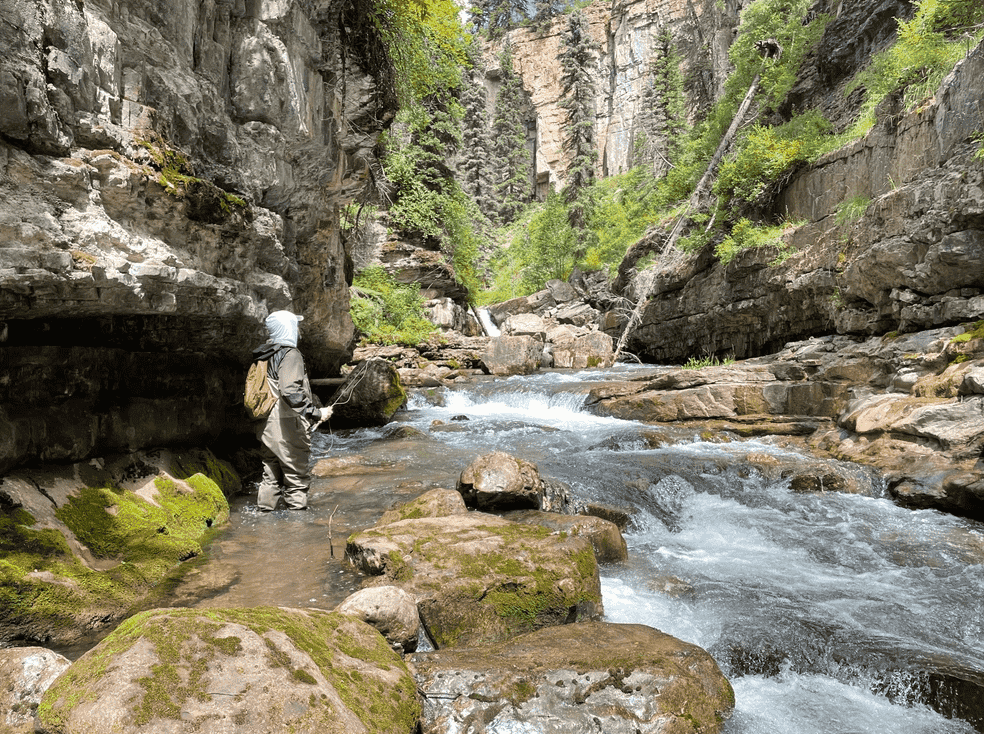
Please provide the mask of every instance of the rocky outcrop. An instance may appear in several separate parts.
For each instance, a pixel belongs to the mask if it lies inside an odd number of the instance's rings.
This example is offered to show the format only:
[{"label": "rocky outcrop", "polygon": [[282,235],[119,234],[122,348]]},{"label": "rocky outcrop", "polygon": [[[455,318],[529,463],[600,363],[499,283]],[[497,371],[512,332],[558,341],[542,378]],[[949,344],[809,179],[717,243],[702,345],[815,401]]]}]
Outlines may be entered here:
[{"label": "rocky outcrop", "polygon": [[[708,436],[722,431],[737,436],[784,435],[822,456],[830,456],[873,467],[885,478],[889,494],[902,506],[934,509],[984,520],[984,478],[979,461],[984,441],[984,395],[979,378],[984,368],[984,333],[979,322],[964,326],[863,340],[855,337],[834,336],[793,343],[772,356],[699,369],[665,369],[635,381],[593,387],[588,400],[599,413],[638,421],[692,426]],[[794,491],[853,491],[856,482],[838,469],[804,466],[795,471],[785,470],[776,476],[788,477]]]},{"label": "rocky outcrop", "polygon": [[71,645],[98,639],[137,604],[181,562],[200,555],[207,532],[224,524],[230,515],[226,495],[239,491],[239,480],[229,466],[204,451],[171,452],[157,450],[84,463],[21,469],[5,477],[0,490],[0,547],[5,559],[5,570],[0,583],[0,645],[25,642]]},{"label": "rocky outcrop", "polygon": [[301,346],[315,375],[336,373],[349,356],[353,329],[348,314],[345,254],[338,236],[337,207],[362,190],[380,129],[392,115],[393,99],[375,79],[388,76],[389,68],[371,55],[372,24],[355,0],[308,2],[181,1],[172,3],[48,0],[2,0],[0,87],[0,333],[12,378],[0,388],[0,472],[28,459],[75,460],[113,450],[131,450],[174,442],[205,443],[239,429],[238,392],[249,351],[263,337],[262,320],[270,309],[292,308],[305,314]]},{"label": "rocky outcrop", "polygon": [[[706,249],[672,270],[660,271],[657,287],[626,347],[648,362],[684,363],[690,356],[712,354],[741,358],[777,352],[789,341],[830,333],[870,335],[921,330],[960,323],[984,316],[984,173],[973,157],[980,144],[968,142],[981,126],[977,106],[984,77],[984,45],[977,45],[944,81],[934,97],[916,110],[883,109],[880,123],[863,139],[828,155],[791,179],[778,198],[777,209],[800,226],[791,226],[785,237],[787,254],[771,247],[742,251],[729,265],[723,265]],[[613,311],[603,322],[608,333],[619,336],[625,320]],[[843,213],[850,202],[867,203],[864,214],[852,220]]]},{"label": "rocky outcrop", "polygon": [[734,691],[708,652],[643,625],[622,625],[588,622],[541,630],[489,647],[418,653],[411,658],[415,678],[423,697],[422,731],[426,734],[463,730],[471,721],[483,721],[500,731],[601,731],[611,734],[656,734],[660,732],[719,732],[734,707]]},{"label": "rocky outcrop", "polygon": [[[666,29],[673,35],[675,50],[682,56],[681,73],[688,82],[686,93],[690,118],[698,117],[720,94],[731,67],[727,55],[746,0],[730,0],[724,3],[711,0],[626,0],[614,3],[594,2],[583,9],[593,39],[599,46],[595,79],[596,139],[598,143],[597,171],[602,175],[622,173],[640,162],[633,157],[638,136],[644,132],[645,96],[653,82],[648,63],[654,58],[660,33]],[[565,185],[570,153],[564,150],[564,111],[559,105],[561,68],[557,59],[564,20],[561,16],[544,31],[525,28],[512,31],[508,37],[514,68],[520,75],[535,110],[533,141],[535,175],[538,191],[559,190]],[[492,44],[486,53],[490,91],[495,95],[500,45]]]},{"label": "rocky outcrop", "polygon": [[349,616],[325,611],[257,607],[244,609],[159,609],[134,615],[78,660],[46,691],[38,710],[39,731],[49,734],[77,734],[94,731],[112,731],[126,734],[140,731],[217,730],[251,733],[278,731],[387,732],[411,734],[421,711],[413,680],[406,665],[374,628]]}]

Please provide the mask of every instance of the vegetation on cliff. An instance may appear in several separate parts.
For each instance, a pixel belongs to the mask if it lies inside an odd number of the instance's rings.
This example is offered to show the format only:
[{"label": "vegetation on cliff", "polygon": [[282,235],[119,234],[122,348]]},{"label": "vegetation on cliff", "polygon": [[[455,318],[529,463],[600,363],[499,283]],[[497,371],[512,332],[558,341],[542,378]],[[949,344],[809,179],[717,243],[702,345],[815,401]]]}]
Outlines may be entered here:
[{"label": "vegetation on cliff", "polygon": [[[967,0],[919,0],[912,20],[899,20],[897,42],[881,53],[846,86],[844,94],[863,88],[863,103],[854,123],[845,130],[836,130],[818,109],[806,109],[784,117],[777,112],[798,79],[805,59],[823,35],[830,17],[810,14],[809,0],[757,0],[744,11],[739,33],[728,52],[734,69],[725,86],[725,93],[694,127],[681,136],[686,124],[680,100],[684,82],[675,72],[673,45],[666,38],[659,55],[650,61],[651,86],[666,103],[637,141],[637,167],[627,173],[593,183],[585,195],[591,202],[592,246],[580,257],[574,257],[576,241],[556,225],[562,216],[554,199],[535,206],[502,235],[511,246],[497,259],[497,281],[484,301],[525,294],[540,288],[547,277],[566,277],[575,263],[586,269],[616,269],[628,248],[648,235],[655,245],[662,240],[652,234],[671,225],[692,192],[754,79],[761,76],[754,104],[756,123],[745,126],[717,171],[709,207],[691,217],[691,228],[678,244],[684,251],[695,251],[709,245],[724,263],[748,247],[777,246],[781,256],[786,247],[783,236],[790,226],[774,208],[775,197],[797,169],[865,134],[875,122],[875,109],[890,94],[900,94],[907,109],[931,95],[943,77],[984,34],[984,6]],[[783,50],[779,59],[763,59],[754,46],[761,39],[774,39]],[[671,146],[672,132],[680,136]]]}]

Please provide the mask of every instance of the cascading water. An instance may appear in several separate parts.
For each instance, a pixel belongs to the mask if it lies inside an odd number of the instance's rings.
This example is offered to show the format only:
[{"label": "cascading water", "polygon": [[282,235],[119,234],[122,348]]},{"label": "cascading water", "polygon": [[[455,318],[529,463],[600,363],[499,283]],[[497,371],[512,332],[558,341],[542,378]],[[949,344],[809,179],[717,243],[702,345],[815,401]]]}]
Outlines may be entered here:
[{"label": "cascading water", "polygon": [[[578,499],[630,508],[629,563],[602,568],[604,604],[608,621],[647,624],[708,649],[736,688],[736,712],[724,729],[731,734],[852,734],[858,732],[948,733],[984,731],[984,614],[979,596],[984,585],[984,526],[937,512],[902,510],[885,497],[879,478],[853,467],[861,493],[794,493],[787,479],[771,479],[747,460],[750,454],[792,464],[808,459],[766,440],[708,444],[694,437],[682,443],[659,446],[649,426],[596,416],[582,407],[592,381],[613,379],[612,370],[481,380],[464,387],[414,396],[398,421],[427,435],[412,441],[390,438],[400,426],[319,436],[318,455],[342,459],[358,453],[370,465],[392,468],[380,482],[407,483],[416,494],[431,486],[450,486],[467,463],[484,452],[502,450],[538,464],[541,474],[569,483]],[[243,507],[240,532],[291,530],[277,525],[297,520],[254,516]],[[304,525],[324,525],[333,499],[316,497]],[[301,598],[277,603],[306,605],[319,582],[302,586]],[[360,486],[364,504],[372,504],[374,489]]]}]

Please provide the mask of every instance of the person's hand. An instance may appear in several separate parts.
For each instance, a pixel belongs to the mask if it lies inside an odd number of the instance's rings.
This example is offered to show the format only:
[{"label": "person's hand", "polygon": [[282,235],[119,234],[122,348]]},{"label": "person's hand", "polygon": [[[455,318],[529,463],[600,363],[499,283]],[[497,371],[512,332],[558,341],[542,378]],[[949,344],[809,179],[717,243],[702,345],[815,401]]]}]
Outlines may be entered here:
[{"label": "person's hand", "polygon": [[329,407],[323,407],[319,409],[319,424],[329,419],[333,412],[332,407],[328,406]]}]

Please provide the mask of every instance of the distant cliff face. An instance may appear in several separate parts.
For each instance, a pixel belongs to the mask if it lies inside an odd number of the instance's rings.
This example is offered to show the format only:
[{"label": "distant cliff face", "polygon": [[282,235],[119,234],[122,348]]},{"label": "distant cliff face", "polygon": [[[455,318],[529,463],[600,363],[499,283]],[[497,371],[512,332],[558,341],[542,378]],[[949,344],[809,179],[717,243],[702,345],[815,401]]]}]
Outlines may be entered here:
[{"label": "distant cliff face", "polygon": [[[584,9],[593,40],[599,45],[596,72],[596,134],[598,142],[598,173],[605,176],[623,172],[633,166],[633,147],[641,129],[640,121],[647,86],[652,83],[649,67],[661,32],[671,32],[675,49],[682,59],[681,73],[686,81],[687,104],[692,118],[704,112],[721,92],[730,69],[727,52],[736,32],[742,7],[749,3],[745,0],[621,0],[614,2],[595,2]],[[509,35],[514,64],[535,109],[535,175],[539,187],[560,190],[565,184],[565,173],[569,160],[563,148],[564,110],[559,107],[561,69],[557,57],[561,47],[563,19],[558,19],[545,31],[518,29]],[[494,71],[501,48],[498,43],[488,49],[487,62]]]},{"label": "distant cliff face", "polygon": [[0,394],[0,469],[29,458],[76,459],[97,451],[212,439],[235,423],[241,368],[264,333],[261,322],[269,311],[289,307],[305,315],[301,345],[315,373],[332,373],[349,357],[353,328],[347,311],[346,256],[338,238],[337,207],[360,191],[382,126],[393,115],[393,102],[376,81],[387,69],[373,69],[364,47],[367,14],[357,0],[35,0],[0,0],[0,287],[0,331],[5,368]]}]

